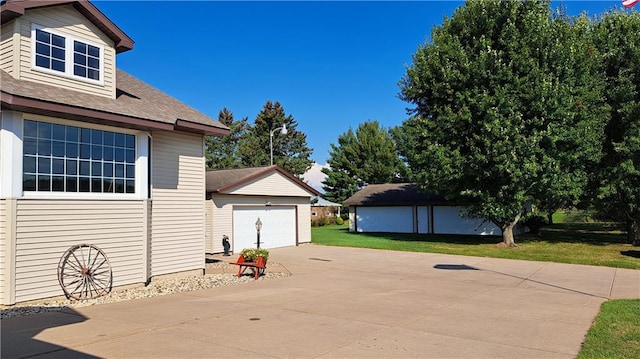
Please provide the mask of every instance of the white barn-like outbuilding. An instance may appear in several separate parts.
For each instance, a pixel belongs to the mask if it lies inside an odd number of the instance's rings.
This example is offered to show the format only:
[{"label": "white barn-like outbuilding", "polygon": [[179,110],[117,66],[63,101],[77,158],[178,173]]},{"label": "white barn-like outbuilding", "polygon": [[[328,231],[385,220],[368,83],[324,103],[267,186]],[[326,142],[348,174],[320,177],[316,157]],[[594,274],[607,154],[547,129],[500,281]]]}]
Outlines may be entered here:
[{"label": "white barn-like outbuilding", "polygon": [[260,248],[273,248],[291,246],[311,242],[311,232],[310,217],[312,196],[318,196],[319,192],[276,164],[272,166],[206,171],[206,216],[205,251],[209,253],[220,253],[224,251],[223,236],[228,236],[232,251],[238,253],[244,248],[255,248],[257,244],[257,236],[256,223],[259,218],[262,225],[260,236]]},{"label": "white barn-like outbuilding", "polygon": [[393,183],[368,185],[345,201],[345,205],[349,206],[349,229],[353,232],[380,232],[434,234],[501,235],[501,229],[491,222],[483,218],[472,218],[465,216],[465,206],[448,202],[441,196],[426,193],[421,191],[417,185],[412,183]]}]

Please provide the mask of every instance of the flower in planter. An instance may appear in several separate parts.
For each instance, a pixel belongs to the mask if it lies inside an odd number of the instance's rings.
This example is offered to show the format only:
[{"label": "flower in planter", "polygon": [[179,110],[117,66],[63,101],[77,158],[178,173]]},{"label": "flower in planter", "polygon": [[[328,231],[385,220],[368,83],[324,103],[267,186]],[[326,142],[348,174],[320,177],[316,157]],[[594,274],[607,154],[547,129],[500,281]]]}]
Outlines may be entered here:
[{"label": "flower in planter", "polygon": [[268,260],[269,254],[268,250],[264,249],[244,248],[240,253],[240,254],[244,259],[244,260],[248,262],[252,262],[256,260],[257,257],[263,257],[266,262],[267,258]]}]

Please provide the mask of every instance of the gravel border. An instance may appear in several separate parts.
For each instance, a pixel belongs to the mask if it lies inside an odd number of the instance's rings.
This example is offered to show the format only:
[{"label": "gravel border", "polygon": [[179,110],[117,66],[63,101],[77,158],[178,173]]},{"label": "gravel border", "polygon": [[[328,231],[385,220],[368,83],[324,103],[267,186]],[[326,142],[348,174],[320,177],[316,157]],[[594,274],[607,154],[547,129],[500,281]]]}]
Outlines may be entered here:
[{"label": "gravel border", "polygon": [[[255,282],[256,280],[250,275],[238,276],[232,273],[216,274],[206,274],[202,276],[191,276],[167,279],[153,280],[149,285],[113,291],[107,295],[98,298],[80,301],[63,298],[55,298],[48,300],[37,301],[9,306],[0,305],[0,320],[15,317],[47,312],[60,311],[66,308],[73,308],[145,298],[212,288]],[[267,272],[257,280],[264,280],[291,276],[289,272]],[[206,269],[223,267],[233,269],[236,267],[223,263],[206,263]]]}]

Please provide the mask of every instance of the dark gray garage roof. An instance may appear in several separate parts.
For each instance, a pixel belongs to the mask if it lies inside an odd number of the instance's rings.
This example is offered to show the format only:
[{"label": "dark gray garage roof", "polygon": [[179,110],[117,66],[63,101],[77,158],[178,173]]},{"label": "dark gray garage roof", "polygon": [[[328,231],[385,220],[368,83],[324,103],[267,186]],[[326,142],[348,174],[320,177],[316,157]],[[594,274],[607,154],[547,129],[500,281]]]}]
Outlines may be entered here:
[{"label": "dark gray garage roof", "polygon": [[411,183],[394,183],[390,184],[376,184],[368,185],[344,201],[344,205],[351,206],[382,206],[439,204],[445,202],[442,196],[426,193],[421,190],[417,184]]}]

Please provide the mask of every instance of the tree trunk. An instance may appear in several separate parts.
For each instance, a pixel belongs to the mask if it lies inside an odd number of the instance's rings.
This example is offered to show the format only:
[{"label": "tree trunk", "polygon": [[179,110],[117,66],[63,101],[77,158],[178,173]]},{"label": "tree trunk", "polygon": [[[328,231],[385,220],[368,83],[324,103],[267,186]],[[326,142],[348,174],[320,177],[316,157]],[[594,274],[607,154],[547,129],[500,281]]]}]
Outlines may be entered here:
[{"label": "tree trunk", "polygon": [[548,212],[547,215],[548,223],[549,225],[553,224],[553,214],[556,212]]},{"label": "tree trunk", "polygon": [[632,244],[634,246],[640,246],[640,237],[639,222],[636,218],[630,217],[627,222],[627,237],[628,243]]},{"label": "tree trunk", "polygon": [[500,226],[502,231],[503,245],[511,247],[517,247],[517,244],[515,243],[513,230],[515,226],[518,222],[522,215],[520,212],[513,221],[509,223],[504,223]]}]

